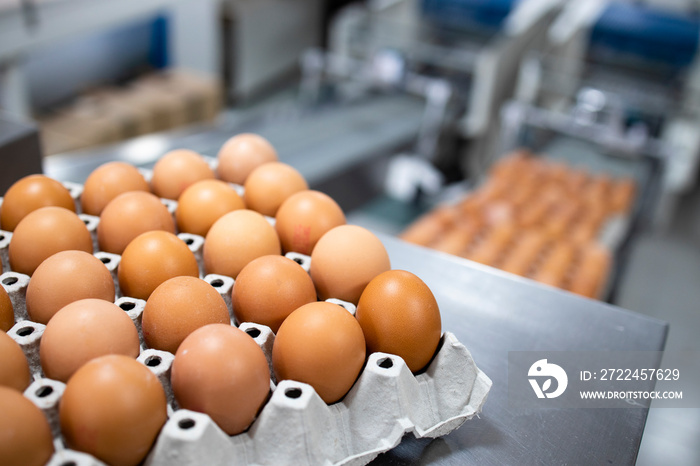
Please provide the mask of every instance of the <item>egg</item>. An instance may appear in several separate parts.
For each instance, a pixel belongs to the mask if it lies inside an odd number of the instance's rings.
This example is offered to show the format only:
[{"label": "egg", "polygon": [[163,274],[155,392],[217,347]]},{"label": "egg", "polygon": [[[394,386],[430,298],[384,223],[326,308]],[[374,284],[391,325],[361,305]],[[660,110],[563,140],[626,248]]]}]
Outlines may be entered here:
[{"label": "egg", "polygon": [[249,335],[235,327],[222,324],[211,324],[195,330],[181,344],[175,356],[172,367],[172,386],[175,397],[180,407],[208,414],[217,425],[229,435],[236,435],[248,428],[267,399],[270,389],[270,374],[266,357],[261,349]]},{"label": "egg", "polygon": [[102,251],[117,254],[121,254],[130,242],[139,235],[148,231],[159,230],[175,233],[175,226],[173,218],[163,203],[154,194],[135,191],[122,194],[113,199],[105,208],[101,215],[97,230],[99,246]]},{"label": "egg", "polygon": [[4,466],[42,466],[46,464],[54,453],[53,439],[48,421],[41,410],[28,399],[18,392],[4,387],[0,387],[0,413],[2,413],[2,429],[0,429],[0,457]]},{"label": "egg", "polygon": [[589,175],[586,171],[582,170],[571,170],[565,182],[566,189],[573,195],[580,195],[584,190],[586,185],[589,181]]},{"label": "egg", "polygon": [[353,225],[342,225],[329,231],[319,240],[312,253],[311,257],[310,274],[320,299],[336,298],[354,303],[357,303],[365,287],[374,277],[390,269],[390,259],[381,241],[367,229]]},{"label": "egg", "polygon": [[179,230],[183,232],[205,236],[213,224],[221,217],[227,213],[236,210],[245,209],[245,203],[232,186],[220,180],[202,180],[188,187],[181,195],[178,200],[178,206],[176,212],[176,219]]},{"label": "egg", "polygon": [[535,230],[531,230],[525,232],[517,241],[501,265],[501,269],[505,271],[523,276],[527,274],[544,247],[547,241],[547,237],[543,234]]},{"label": "egg", "polygon": [[43,207],[28,214],[16,227],[9,246],[9,258],[12,271],[32,275],[40,264],[55,253],[66,250],[77,250],[92,253],[93,249],[91,236],[85,224],[74,212],[60,207]]},{"label": "egg", "polygon": [[546,256],[536,272],[532,276],[533,279],[546,284],[557,287],[561,287],[564,283],[568,269],[570,268],[574,260],[575,250],[571,244],[562,242],[554,245]]},{"label": "egg", "polygon": [[91,454],[100,460],[114,466],[135,466],[145,458],[167,418],[167,401],[162,385],[151,371],[133,358],[121,355],[109,355],[94,359],[82,366],[69,380],[60,403],[59,412],[61,431],[69,448]]},{"label": "egg", "polygon": [[230,318],[228,309],[221,295],[208,283],[198,278],[181,276],[167,280],[156,288],[147,301],[142,318],[142,328],[145,341],[148,347],[171,352],[175,354],[182,341],[195,330],[208,324],[219,323],[230,324]]},{"label": "egg", "polygon": [[253,322],[268,326],[275,332],[289,314],[302,305],[316,301],[316,293],[313,282],[307,272],[296,262],[280,255],[269,255],[260,257],[250,262],[242,269],[234,283],[232,294],[232,303],[234,316],[238,322]]},{"label": "egg", "polygon": [[140,235],[130,242],[124,251],[118,269],[119,286],[123,295],[146,300],[157,287],[168,279],[179,276],[199,277],[198,265],[194,255],[185,242],[173,234],[165,231],[150,231]]},{"label": "egg", "polygon": [[235,136],[226,141],[220,150],[217,156],[218,162],[217,175],[222,180],[242,185],[244,184],[249,174],[257,167],[268,162],[274,162],[278,160],[277,152],[271,144],[265,139],[257,134],[244,133]]},{"label": "egg", "polygon": [[614,213],[623,213],[629,211],[633,203],[636,192],[636,184],[634,180],[630,178],[625,178],[616,182],[612,189],[611,202],[611,207]]},{"label": "egg", "polygon": [[263,216],[256,212],[249,210],[236,210],[225,215],[215,222],[206,236],[203,251],[203,258],[206,272],[224,275],[236,278],[243,267],[256,258],[266,255],[279,255],[281,252],[279,239],[274,229]]},{"label": "egg", "polygon": [[499,224],[490,230],[488,234],[467,256],[470,260],[481,263],[486,265],[495,266],[501,262],[504,253],[508,248],[515,235],[516,229],[514,224],[506,222]]},{"label": "egg", "polygon": [[331,229],[346,223],[346,219],[342,210],[332,198],[325,194],[318,191],[309,190],[296,193],[285,200],[279,208],[276,215],[276,230],[279,236],[283,249],[287,252],[292,251],[309,255],[320,238]]},{"label": "egg", "polygon": [[153,173],[151,181],[152,190],[157,196],[169,199],[178,199],[184,190],[193,184],[202,180],[215,178],[215,173],[201,155],[193,151],[185,149],[178,149],[169,152],[157,161],[153,168]]},{"label": "egg", "polygon": [[92,298],[104,300],[112,303],[115,298],[115,288],[113,279],[110,272],[102,262],[93,255],[83,251],[70,250],[58,252],[42,262],[31,277],[26,293],[26,305],[28,314],[31,320],[44,324],[48,323],[55,313],[69,303],[83,299]]},{"label": "egg", "polygon": [[443,232],[444,228],[441,222],[436,221],[432,215],[425,215],[416,221],[403,232],[400,236],[401,239],[407,242],[423,246],[427,246],[437,239],[441,234]]},{"label": "egg", "polygon": [[0,386],[10,388],[22,392],[28,387],[31,382],[30,372],[27,360],[23,351],[17,342],[4,332],[0,332],[0,360],[3,362],[0,365]]},{"label": "egg", "polygon": [[7,231],[14,231],[21,220],[30,213],[42,207],[54,206],[61,207],[75,212],[75,204],[69,191],[59,182],[43,175],[36,174],[25,177],[14,183],[5,194],[0,212],[0,227]]},{"label": "egg", "polygon": [[378,275],[366,286],[357,306],[356,317],[364,333],[368,352],[384,352],[400,356],[413,373],[422,369],[429,363],[436,351],[441,337],[441,320],[439,308],[434,296],[428,286],[417,276],[407,271],[399,270],[391,270]]},{"label": "egg", "polygon": [[86,180],[83,189],[81,197],[81,206],[83,212],[90,215],[99,216],[107,204],[116,197],[123,193],[133,191],[139,191],[150,192],[150,188],[148,183],[136,167],[124,162],[110,162],[100,166],[91,173]]},{"label": "egg", "polygon": [[245,182],[245,202],[248,208],[265,215],[274,217],[281,204],[294,193],[308,189],[308,184],[301,174],[291,166],[280,162],[270,162],[259,166],[252,171]]},{"label": "egg", "polygon": [[10,330],[15,323],[14,316],[14,311],[12,303],[10,298],[7,292],[4,287],[0,283],[0,331],[6,332]]},{"label": "egg", "polygon": [[551,204],[541,197],[539,197],[523,207],[519,213],[518,218],[519,223],[522,228],[531,228],[540,224],[545,218],[551,206]]},{"label": "egg", "polygon": [[604,247],[597,244],[590,244],[581,250],[581,256],[577,267],[572,275],[568,290],[578,294],[592,298],[599,298],[606,282],[612,262],[611,255],[609,251]]},{"label": "egg", "polygon": [[443,236],[431,246],[435,249],[449,254],[460,255],[465,251],[479,230],[479,225],[474,222],[469,227],[466,223],[460,224],[460,227],[456,227],[443,235]]},{"label": "egg", "polygon": [[71,303],[59,310],[47,324],[40,343],[40,359],[45,375],[49,378],[65,382],[81,367],[87,362],[97,357],[110,354],[120,354],[133,358],[139,357],[140,343],[136,326],[124,311],[114,303],[98,299],[83,299]]},{"label": "egg", "polygon": [[289,379],[309,384],[327,404],[339,401],[352,387],[364,364],[366,355],[365,342],[362,329],[355,318],[341,306],[325,302],[314,302],[302,306],[289,315],[280,328],[273,345],[272,359],[274,372],[278,381]]}]

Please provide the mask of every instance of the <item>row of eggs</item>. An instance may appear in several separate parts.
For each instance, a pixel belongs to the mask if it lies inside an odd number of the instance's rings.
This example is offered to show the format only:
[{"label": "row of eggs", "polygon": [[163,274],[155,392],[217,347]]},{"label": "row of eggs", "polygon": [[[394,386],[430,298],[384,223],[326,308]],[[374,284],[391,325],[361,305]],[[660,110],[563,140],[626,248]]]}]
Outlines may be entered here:
[{"label": "row of eggs", "polygon": [[[203,255],[205,271],[235,277],[232,298],[235,320],[263,323],[276,332],[273,366],[277,380],[292,379],[310,383],[326,403],[341,400],[359,375],[368,352],[382,351],[402,356],[414,372],[427,365],[437,347],[441,331],[439,311],[431,290],[416,276],[404,271],[391,271],[388,255],[377,236],[358,226],[346,225],[343,211],[327,196],[299,184],[295,192],[283,192],[286,185],[279,177],[268,189],[277,207],[264,213],[277,215],[274,228],[261,213],[243,208],[250,207],[251,177],[269,165],[282,166],[259,155],[261,150],[248,150],[247,165],[252,175],[234,180],[245,185],[245,195],[237,207],[209,216]],[[25,301],[30,318],[47,324],[39,352],[45,376],[69,382],[61,404],[61,428],[68,444],[113,464],[135,464],[143,459],[165,419],[165,400],[151,373],[134,359],[139,349],[135,325],[114,303],[114,283],[104,264],[92,255],[92,241],[83,222],[69,209],[45,201],[34,175],[30,188],[18,196],[11,191],[27,179],[18,181],[5,196],[0,213],[3,228],[14,231],[8,250],[11,269],[31,275]],[[173,218],[156,195],[143,191],[115,192],[104,201],[97,230],[100,249],[122,255],[117,273],[122,294],[147,300],[142,323],[146,346],[175,353],[172,382],[179,406],[207,413],[231,436],[246,429],[268,397],[270,374],[265,356],[249,336],[230,324],[227,307],[215,288],[200,279],[196,259],[185,243],[174,235]],[[187,232],[185,195],[203,183],[236,191],[225,182],[210,179],[182,181],[176,173],[196,173],[189,167],[165,177],[158,175],[162,162],[187,158],[176,154],[163,157],[154,167],[151,187],[156,194],[178,199],[177,223],[180,229]],[[310,275],[297,263],[280,255],[283,250],[312,254]],[[315,300],[335,297],[359,304],[356,318],[339,306]],[[14,198],[35,201],[12,228]],[[3,389],[0,401],[9,412],[24,405]],[[87,179],[81,200],[83,211],[97,213],[90,208],[91,178]],[[201,203],[219,206],[221,197],[210,192],[196,197]],[[225,173],[223,159],[229,140],[219,155],[219,175]],[[155,188],[159,181],[173,182],[179,189]],[[0,443],[0,449],[18,450],[19,442]],[[189,210],[200,217],[205,210],[201,204]],[[104,181],[97,187],[132,186]],[[286,210],[293,226],[284,228]],[[43,450],[25,446],[22,454]],[[268,161],[257,166],[250,159]],[[128,165],[125,171],[140,173]],[[26,415],[15,412],[18,420]]]}]

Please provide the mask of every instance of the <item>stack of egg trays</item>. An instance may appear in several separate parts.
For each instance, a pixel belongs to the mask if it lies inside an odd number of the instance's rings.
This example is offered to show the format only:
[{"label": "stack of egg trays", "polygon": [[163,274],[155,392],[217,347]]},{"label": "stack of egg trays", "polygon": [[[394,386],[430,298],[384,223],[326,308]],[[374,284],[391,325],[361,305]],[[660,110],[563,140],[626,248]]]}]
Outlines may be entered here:
[{"label": "stack of egg trays", "polygon": [[[260,465],[302,464],[363,465],[399,444],[404,434],[410,431],[417,438],[434,438],[446,435],[480,413],[493,383],[476,365],[469,351],[449,331],[443,334],[434,358],[423,372],[414,375],[399,356],[383,353],[371,353],[355,385],[341,401],[327,406],[310,385],[290,380],[277,383],[271,375],[271,396],[250,428],[242,434],[229,437],[205,414],[179,408],[170,386],[170,373],[174,355],[168,352],[146,348],[141,327],[141,318],[146,301],[121,295],[117,278],[120,255],[99,251],[96,234],[99,218],[80,213],[93,237],[95,256],[102,260],[113,275],[117,297],[115,303],[127,313],[137,327],[141,344],[138,360],[151,370],[161,381],[168,399],[168,418],[145,462],[149,466],[205,464]],[[65,448],[57,411],[66,384],[43,376],[39,355],[39,344],[46,326],[28,320],[25,298],[30,277],[10,270],[8,254],[12,233],[0,230],[0,255],[5,273],[0,276],[0,284],[7,290],[13,305],[16,323],[8,333],[20,346],[27,357],[34,381],[23,393],[45,413],[52,429],[56,451],[49,462],[49,466],[87,466],[104,464],[91,455]],[[267,326],[253,323],[237,323],[233,317],[231,295],[234,278],[210,273],[201,277],[219,291],[227,305],[232,323],[250,335],[263,350],[272,373],[271,356],[275,335]],[[203,274],[202,252],[204,237],[180,232],[179,236],[192,250]],[[311,259],[307,255],[291,252],[285,256],[297,262],[308,272]],[[82,186],[74,183],[64,183],[74,197],[79,212]],[[340,300],[328,299],[354,313],[355,305]],[[173,215],[178,205],[175,201],[162,199]],[[242,195],[242,186],[235,187]],[[267,220],[274,225],[274,217]]]}]

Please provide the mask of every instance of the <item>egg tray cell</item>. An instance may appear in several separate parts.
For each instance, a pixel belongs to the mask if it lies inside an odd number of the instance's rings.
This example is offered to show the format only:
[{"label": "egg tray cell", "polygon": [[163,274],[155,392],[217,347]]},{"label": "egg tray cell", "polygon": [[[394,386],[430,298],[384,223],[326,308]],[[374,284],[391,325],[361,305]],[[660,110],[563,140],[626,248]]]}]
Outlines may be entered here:
[{"label": "egg tray cell", "polygon": [[[310,385],[290,380],[271,382],[271,396],[250,428],[242,434],[229,437],[205,414],[178,408],[170,383],[170,371],[174,357],[172,353],[142,347],[138,360],[152,371],[162,383],[168,400],[169,419],[161,431],[145,463],[151,465],[227,464],[232,465],[256,464],[265,465],[296,464],[362,465],[399,444],[404,434],[410,432],[417,438],[444,436],[481,411],[492,382],[476,365],[468,350],[449,332],[445,332],[428,369],[414,376],[399,356],[383,353],[371,353],[360,376],[348,394],[339,402],[327,406]],[[34,380],[24,394],[46,413],[55,439],[56,451],[49,464],[55,466],[73,464],[80,466],[103,464],[92,456],[65,448],[60,430],[58,408],[66,384],[43,376],[39,358],[39,344],[46,326],[27,320],[21,320],[7,333],[20,345],[28,359]],[[239,328],[249,334],[263,350],[269,365],[275,335],[267,326],[251,323],[241,323]],[[23,301],[29,277],[8,271],[0,279],[14,303]],[[145,304],[144,300],[122,297],[115,301],[135,322],[142,340],[140,320]],[[222,294],[229,293],[234,279],[209,274],[205,279],[210,282],[221,281],[218,288]],[[355,306],[338,300],[330,300],[354,313]]]}]

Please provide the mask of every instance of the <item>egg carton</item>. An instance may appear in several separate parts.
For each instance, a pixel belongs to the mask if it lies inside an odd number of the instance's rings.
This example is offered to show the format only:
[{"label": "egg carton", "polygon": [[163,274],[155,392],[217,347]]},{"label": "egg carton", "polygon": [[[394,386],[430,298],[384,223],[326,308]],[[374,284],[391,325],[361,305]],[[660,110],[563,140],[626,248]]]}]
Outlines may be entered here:
[{"label": "egg carton", "polygon": [[[132,319],[138,328],[142,346],[138,360],[153,372],[161,382],[167,397],[169,418],[159,435],[145,463],[150,466],[204,464],[263,465],[298,464],[362,465],[399,444],[404,434],[410,432],[417,438],[432,438],[446,435],[480,412],[490,390],[492,382],[476,365],[468,350],[449,332],[444,332],[435,355],[425,372],[413,375],[400,356],[384,353],[374,353],[370,355],[361,374],[348,394],[339,402],[327,406],[310,385],[291,380],[271,381],[272,395],[250,428],[242,434],[229,437],[205,414],[179,408],[170,385],[170,374],[174,354],[144,347],[141,330],[141,317],[145,301],[122,296],[116,302]],[[28,359],[34,380],[24,394],[46,413],[55,439],[56,452],[49,464],[56,466],[72,463],[78,466],[99,465],[103,463],[89,455],[67,449],[61,435],[57,409],[66,384],[44,377],[39,360],[39,347],[45,325],[21,319],[8,333],[20,345]],[[240,323],[239,328],[249,334],[261,348],[271,368],[271,356],[275,335],[268,327],[253,323]],[[10,272],[0,276],[0,282],[19,275],[20,280],[6,287],[13,300],[20,301],[26,285],[20,274]],[[222,294],[229,294],[234,279],[210,274],[206,280],[222,282],[218,288]],[[338,300],[329,300],[354,313],[354,305]]]},{"label": "egg carton", "polygon": [[[136,326],[141,344],[138,360],[151,370],[162,383],[168,400],[168,419],[145,462],[148,466],[204,464],[257,464],[261,465],[296,464],[361,465],[399,444],[404,434],[409,432],[418,438],[432,438],[446,435],[480,412],[489,392],[492,382],[476,365],[468,350],[449,331],[443,334],[437,351],[426,370],[414,376],[399,356],[382,353],[370,354],[361,374],[351,390],[341,401],[327,406],[310,385],[290,380],[277,382],[271,378],[271,396],[250,428],[243,434],[228,436],[207,415],[179,408],[170,385],[170,372],[174,354],[147,348],[143,339],[141,320],[146,301],[122,295],[117,278],[120,255],[99,251],[96,232],[100,218],[81,213],[80,198],[82,184],[64,183],[76,201],[77,212],[92,235],[95,254],[110,271],[115,282],[116,304],[126,312]],[[29,320],[25,300],[29,277],[11,270],[7,251],[13,233],[0,231],[0,259],[6,272],[0,276],[0,282],[10,296],[15,312],[16,325],[7,333],[22,347],[29,362],[34,381],[25,391],[25,395],[45,412],[52,429],[56,451],[49,464],[53,466],[89,466],[105,464],[90,455],[66,448],[60,431],[58,407],[66,384],[45,377],[40,365],[39,347],[45,326]],[[231,294],[234,278],[213,274],[205,275],[202,256],[204,238],[198,235],[178,233],[196,257],[202,278],[218,290],[226,303],[232,324],[249,334],[263,350],[272,374],[271,354],[275,335],[267,326],[251,323],[237,323],[232,312]],[[291,252],[285,255],[309,272],[311,257]],[[341,300],[328,299],[336,304],[355,314],[355,305]],[[161,199],[172,215],[177,210],[177,201]],[[244,187],[235,185],[236,190],[242,195]],[[266,217],[273,227],[275,218]],[[150,177],[150,171],[144,170],[145,177]]]},{"label": "egg carton", "polygon": [[[171,353],[148,349],[141,352],[138,360],[154,372],[163,384],[169,401],[169,417],[145,462],[148,466],[206,464],[247,465],[317,464],[340,465],[363,465],[399,444],[404,434],[410,432],[417,438],[434,438],[448,434],[481,411],[491,386],[491,381],[475,364],[468,350],[451,333],[445,332],[439,349],[426,372],[413,375],[400,357],[384,353],[371,354],[358,380],[342,401],[327,406],[310,385],[290,380],[273,385],[272,395],[250,428],[242,434],[228,437],[206,414],[175,408],[169,378],[173,357]],[[55,438],[56,452],[48,464],[58,466],[72,462],[78,466],[99,465],[103,464],[92,456],[65,448],[60,431],[58,408],[66,384],[39,376],[25,391],[25,395],[45,412]],[[249,324],[246,331],[257,330],[260,334],[255,339],[269,358],[273,335],[266,327]],[[17,332],[10,334],[20,343],[40,341],[41,327],[30,334],[16,339]]]},{"label": "egg carton", "polygon": [[[348,394],[338,403],[326,405],[310,386],[299,382],[271,380],[272,396],[248,431],[230,438],[205,414],[179,409],[170,386],[170,370],[174,357],[171,353],[146,348],[141,329],[141,318],[146,301],[129,297],[120,297],[114,302],[126,312],[138,329],[141,351],[138,360],[152,370],[162,383],[168,400],[169,419],[160,434],[147,460],[146,465],[199,464],[322,464],[353,465],[366,464],[379,454],[396,446],[407,431],[419,438],[446,435],[480,412],[491,387],[491,381],[476,365],[468,350],[450,332],[445,332],[433,360],[425,371],[417,375],[413,375],[399,356],[382,353],[371,354],[359,378]],[[58,406],[65,384],[44,377],[40,364],[39,347],[45,326],[27,319],[25,299],[29,276],[10,271],[0,275],[0,282],[8,292],[14,307],[17,323],[8,333],[23,348],[35,380],[24,394],[46,413],[54,434],[57,451],[50,464],[58,466],[72,462],[79,466],[102,464],[91,456],[65,449],[58,420]],[[267,326],[251,323],[240,323],[239,328],[249,334],[263,350],[272,373],[271,354],[275,335]],[[222,275],[211,274],[204,277],[224,298],[235,326],[230,297],[235,279]],[[289,256],[308,271],[311,257],[289,252]],[[338,299],[328,299],[354,314],[356,309],[353,304]],[[120,257],[111,254],[108,266],[117,266]]]}]

